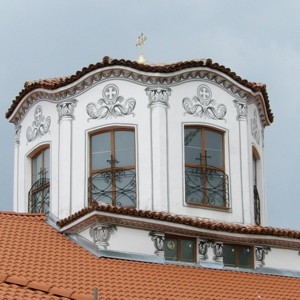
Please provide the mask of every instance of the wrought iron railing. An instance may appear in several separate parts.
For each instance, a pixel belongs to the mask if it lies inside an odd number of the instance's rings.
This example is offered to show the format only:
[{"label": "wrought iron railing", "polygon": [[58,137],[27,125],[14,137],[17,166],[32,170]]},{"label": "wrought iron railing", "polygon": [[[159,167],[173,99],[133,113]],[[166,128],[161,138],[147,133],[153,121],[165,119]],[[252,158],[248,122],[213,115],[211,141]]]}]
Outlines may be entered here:
[{"label": "wrought iron railing", "polygon": [[34,183],[30,190],[28,194],[28,212],[33,213],[48,213],[49,211],[50,199],[50,182],[49,178],[44,178],[42,177]]},{"label": "wrought iron railing", "polygon": [[185,166],[185,190],[186,202],[192,204],[206,205],[227,208],[229,207],[229,198],[228,177],[223,170],[212,166],[207,166],[191,167]]},{"label": "wrought iron railing", "polygon": [[95,173],[90,176],[88,180],[89,184],[89,203],[95,201],[118,206],[135,207],[136,205],[136,173],[134,169],[128,169],[130,170],[122,169],[115,169],[107,171],[102,171]]},{"label": "wrought iron railing", "polygon": [[254,216],[255,224],[257,225],[261,225],[261,221],[260,208],[260,199],[257,187],[255,186],[257,185],[252,186],[254,187]]}]

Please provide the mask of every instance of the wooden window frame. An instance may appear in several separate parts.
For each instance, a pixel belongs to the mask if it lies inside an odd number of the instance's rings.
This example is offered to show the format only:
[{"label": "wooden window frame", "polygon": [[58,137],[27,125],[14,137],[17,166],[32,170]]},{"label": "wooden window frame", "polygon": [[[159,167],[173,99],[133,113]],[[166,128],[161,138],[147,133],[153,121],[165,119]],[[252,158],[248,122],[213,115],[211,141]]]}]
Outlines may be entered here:
[{"label": "wooden window frame", "polygon": [[[212,168],[218,169],[224,172],[225,175],[225,169],[226,171],[225,164],[225,156],[224,135],[225,135],[224,131],[218,130],[218,129],[207,126],[199,125],[185,125],[184,128],[184,134],[186,129],[199,129],[201,134],[202,155],[201,159],[201,164],[196,165],[198,164],[187,163],[184,157],[184,167],[200,168],[209,169],[214,169]],[[211,167],[213,166],[206,165],[207,161],[206,156],[205,131],[205,130],[217,133],[221,135],[222,137],[222,153],[223,165],[220,169],[220,167]],[[225,210],[229,210],[229,205],[228,203],[229,199],[224,199],[225,204],[224,206],[212,205],[208,203],[206,194],[205,192],[204,199],[204,203],[187,202],[189,201],[185,200],[188,205],[205,207],[214,208]],[[184,147],[184,154],[185,152],[185,143],[183,143]],[[225,188],[224,186],[224,190],[225,192]],[[226,197],[226,192],[225,195]]]},{"label": "wooden window frame", "polygon": [[[248,269],[254,269],[254,247],[246,245],[230,244],[223,244],[228,246],[232,246],[230,247],[234,248],[235,254],[235,265],[226,264],[224,261],[224,253],[223,256],[223,263],[225,267],[241,268]],[[249,247],[250,249],[250,267],[240,266],[241,247]]]},{"label": "wooden window frame", "polygon": [[[170,234],[166,234],[165,237],[165,242],[167,238],[177,239],[177,260],[169,260],[165,259],[168,261],[174,261],[186,263],[196,263],[197,261],[197,238],[193,237],[183,236],[174,235]],[[191,262],[183,261],[181,255],[181,245],[180,241],[182,240],[193,240],[194,242],[194,253],[193,262]],[[167,246],[165,243],[165,247]]]},{"label": "wooden window frame", "polygon": [[[32,200],[36,194],[40,193],[42,194],[41,198],[44,199],[46,190],[50,188],[50,178],[48,178],[48,181],[46,176],[40,178],[34,181],[34,169],[33,164],[34,166],[34,160],[40,155],[42,155],[42,165],[41,169],[43,170],[45,167],[45,151],[49,149],[50,152],[50,144],[46,144],[39,147],[32,151],[28,157],[31,159],[31,184],[32,188],[30,190],[28,194],[28,211],[32,213],[34,213],[37,211],[33,211],[33,206]],[[34,186],[39,180],[42,183],[35,189],[33,189]],[[47,213],[44,209],[43,210],[44,213]],[[43,207],[45,204],[44,202]]]},{"label": "wooden window frame", "polygon": [[[112,126],[98,130],[97,130],[89,134],[89,141],[90,145],[89,150],[89,171],[90,169],[89,175],[91,176],[97,173],[112,172],[112,205],[116,206],[116,178],[115,174],[117,171],[128,170],[136,170],[136,145],[135,136],[136,130],[132,127],[116,126]],[[134,132],[134,165],[127,166],[121,167],[117,167],[115,161],[116,157],[115,150],[115,131],[119,131]],[[92,137],[101,134],[105,133],[110,133],[110,138],[111,144],[110,146],[112,163],[111,168],[99,169],[92,169]],[[92,195],[90,192],[88,196],[89,198],[89,203],[93,202],[92,201]],[[125,206],[128,207],[136,207],[134,206]]]}]

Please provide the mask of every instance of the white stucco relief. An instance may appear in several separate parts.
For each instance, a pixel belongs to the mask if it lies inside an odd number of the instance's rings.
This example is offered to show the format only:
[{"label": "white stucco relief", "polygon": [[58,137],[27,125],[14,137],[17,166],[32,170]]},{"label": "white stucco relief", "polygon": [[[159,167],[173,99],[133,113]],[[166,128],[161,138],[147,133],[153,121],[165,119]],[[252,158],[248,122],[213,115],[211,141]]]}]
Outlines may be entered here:
[{"label": "white stucco relief", "polygon": [[105,86],[102,92],[103,97],[98,100],[97,104],[89,103],[86,108],[87,113],[91,119],[100,119],[112,117],[119,117],[123,116],[130,115],[134,116],[133,110],[135,109],[136,104],[136,100],[133,98],[129,98],[125,100],[125,98],[119,95],[119,91],[118,87],[114,84],[110,84]]},{"label": "white stucco relief", "polygon": [[35,109],[34,114],[34,120],[31,127],[28,127],[26,133],[26,137],[28,141],[29,142],[33,141],[38,135],[45,135],[49,130],[51,122],[51,119],[49,115],[46,119],[43,113],[42,108],[39,104]]},{"label": "white stucco relief", "polygon": [[227,112],[226,106],[222,104],[217,105],[217,103],[212,97],[212,92],[208,86],[202,84],[198,87],[197,91],[197,95],[190,99],[186,97],[182,101],[182,105],[185,111],[185,114],[189,114],[198,117],[203,118],[201,117],[208,118],[218,120],[225,120],[224,118]]}]

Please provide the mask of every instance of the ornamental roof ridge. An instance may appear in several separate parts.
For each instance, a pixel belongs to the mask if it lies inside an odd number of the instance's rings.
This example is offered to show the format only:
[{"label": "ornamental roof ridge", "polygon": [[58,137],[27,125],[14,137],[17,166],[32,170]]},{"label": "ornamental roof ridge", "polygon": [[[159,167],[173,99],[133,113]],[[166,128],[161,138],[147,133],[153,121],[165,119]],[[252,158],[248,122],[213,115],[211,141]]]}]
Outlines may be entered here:
[{"label": "ornamental roof ridge", "polygon": [[102,61],[95,64],[91,64],[79,71],[74,75],[55,78],[36,80],[27,82],[24,84],[24,88],[13,101],[6,114],[6,118],[10,118],[24,97],[35,90],[39,89],[54,90],[68,85],[82,78],[89,73],[93,71],[102,69],[106,67],[113,67],[115,66],[131,68],[141,72],[168,74],[187,69],[199,67],[203,67],[218,71],[228,76],[235,81],[245,87],[248,88],[254,92],[259,92],[263,95],[263,100],[266,106],[268,118],[270,122],[273,122],[273,114],[270,107],[268,96],[265,85],[259,83],[251,82],[245,79],[243,79],[234,72],[222,65],[213,62],[210,58],[177,62],[168,64],[157,65],[141,64],[137,62],[123,59],[113,59],[107,56],[105,56]]},{"label": "ornamental roof ridge", "polygon": [[68,225],[91,212],[96,211],[106,212],[116,214],[126,215],[151,219],[192,226],[200,228],[233,233],[261,235],[268,235],[287,238],[300,239],[300,231],[270,227],[259,226],[238,224],[232,223],[220,222],[187,216],[176,215],[164,212],[145,210],[140,210],[133,208],[120,207],[109,205],[100,205],[97,203],[93,203],[93,204],[73,214],[68,217],[57,222],[57,226],[61,228]]}]

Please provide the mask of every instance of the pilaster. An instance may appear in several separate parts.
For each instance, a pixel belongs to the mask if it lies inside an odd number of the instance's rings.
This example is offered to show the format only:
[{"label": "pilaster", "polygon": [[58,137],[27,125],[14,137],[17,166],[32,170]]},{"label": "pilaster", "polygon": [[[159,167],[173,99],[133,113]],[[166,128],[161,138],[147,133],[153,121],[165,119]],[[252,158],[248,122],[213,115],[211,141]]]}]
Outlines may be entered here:
[{"label": "pilaster", "polygon": [[148,107],[150,108],[151,118],[151,122],[152,166],[152,209],[158,211],[169,211],[168,179],[168,150],[167,127],[167,110],[169,106],[169,96],[171,93],[171,89],[163,87],[149,87],[145,89],[149,99]]},{"label": "pilaster", "polygon": [[[59,159],[58,157],[59,162],[58,191],[59,191],[58,204],[58,216],[60,219],[66,217],[70,215],[72,211],[71,194],[72,174],[72,122],[74,118],[74,108],[76,105],[77,100],[74,99],[66,101],[57,104],[57,109],[59,117]],[[55,214],[57,213],[53,212]]]}]

